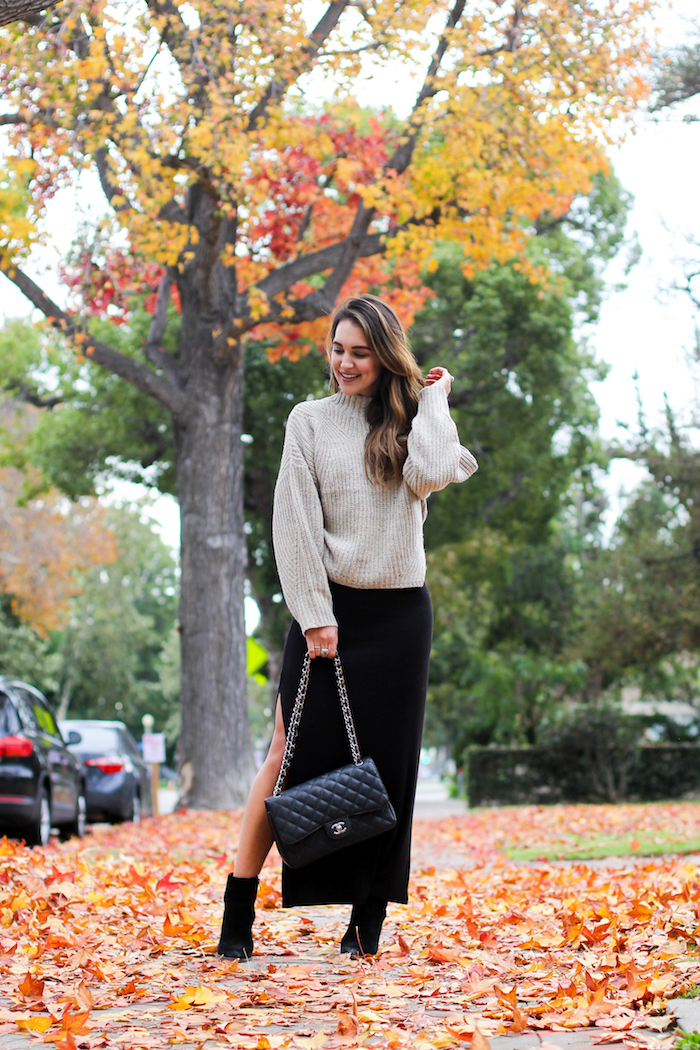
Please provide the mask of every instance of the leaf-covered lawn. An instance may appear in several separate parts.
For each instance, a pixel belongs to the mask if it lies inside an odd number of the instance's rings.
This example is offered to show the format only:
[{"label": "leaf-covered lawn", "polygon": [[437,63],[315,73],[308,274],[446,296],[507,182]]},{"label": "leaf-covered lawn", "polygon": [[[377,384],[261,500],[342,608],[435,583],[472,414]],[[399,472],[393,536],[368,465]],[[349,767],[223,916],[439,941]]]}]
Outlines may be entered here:
[{"label": "leaf-covered lawn", "polygon": [[391,906],[381,952],[374,961],[354,961],[336,953],[349,909],[280,909],[279,864],[272,858],[263,872],[254,963],[242,966],[215,956],[223,888],[239,826],[238,814],[185,813],[116,828],[99,827],[84,840],[31,851],[12,843],[0,842],[0,967],[5,994],[0,1011],[0,1034],[25,1030],[31,1038],[68,1050],[78,1047],[234,1046],[244,1048],[365,1046],[427,1048],[485,1044],[479,1035],[593,1025],[592,1042],[619,1040],[640,1047],[640,1028],[664,1029],[666,999],[700,982],[700,873],[694,859],[675,857],[601,865],[510,862],[500,851],[504,845],[559,851],[567,835],[633,835],[652,834],[654,820],[678,833],[698,822],[698,807],[687,804],[649,807],[559,807],[492,810],[415,827],[417,866],[408,907]]},{"label": "leaf-covered lawn", "polygon": [[465,846],[488,858],[497,850],[514,860],[571,860],[613,857],[700,853],[700,803],[678,802],[647,804],[507,807],[477,810],[453,822],[445,822],[438,833],[443,844]]}]

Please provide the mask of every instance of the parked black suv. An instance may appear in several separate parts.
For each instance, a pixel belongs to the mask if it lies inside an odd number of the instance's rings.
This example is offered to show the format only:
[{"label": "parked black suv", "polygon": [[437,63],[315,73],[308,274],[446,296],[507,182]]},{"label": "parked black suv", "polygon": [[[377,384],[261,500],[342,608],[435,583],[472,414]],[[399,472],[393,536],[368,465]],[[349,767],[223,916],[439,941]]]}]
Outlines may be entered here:
[{"label": "parked black suv", "polygon": [[24,682],[5,676],[0,676],[0,833],[22,838],[30,845],[45,845],[48,841],[52,827],[57,827],[62,838],[84,835],[86,812],[85,770],[82,763],[67,747],[44,697],[40,692]]}]

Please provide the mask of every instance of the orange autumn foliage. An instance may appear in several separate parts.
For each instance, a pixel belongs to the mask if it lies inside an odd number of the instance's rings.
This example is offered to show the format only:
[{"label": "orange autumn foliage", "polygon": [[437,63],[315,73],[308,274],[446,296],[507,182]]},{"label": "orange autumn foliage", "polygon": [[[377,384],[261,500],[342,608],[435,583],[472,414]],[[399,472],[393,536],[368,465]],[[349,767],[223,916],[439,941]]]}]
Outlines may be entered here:
[{"label": "orange autumn foliage", "polygon": [[[1,30],[0,84],[11,114],[5,178],[0,189],[0,258],[9,277],[39,237],[39,222],[50,197],[89,167],[98,176],[125,251],[153,294],[160,271],[176,281],[192,266],[224,266],[228,316],[212,322],[213,338],[222,349],[262,324],[281,352],[299,353],[319,339],[318,321],[338,296],[368,288],[387,291],[408,321],[425,299],[419,278],[437,240],[457,241],[465,251],[465,272],[522,254],[539,215],[563,215],[576,194],[587,192],[592,175],[606,165],[605,146],[645,92],[644,69],[647,56],[642,19],[652,1],[480,0],[473,4],[425,0],[409,4],[330,4],[313,27],[304,8],[285,0],[269,0],[263,8],[210,0],[184,5],[157,0],[135,7],[127,20],[105,0],[59,5],[43,25]],[[409,105],[401,118],[386,107],[380,88],[372,114],[360,107],[354,93],[357,78],[374,73],[381,79],[393,62],[401,65]],[[108,306],[120,288],[119,268],[97,261],[92,300]],[[203,193],[213,208],[220,231],[205,249],[202,223],[192,218]],[[313,71],[322,79],[323,103],[305,78]],[[75,336],[65,317],[51,319]],[[39,309],[52,309],[31,290]],[[110,366],[97,345],[94,359]],[[79,271],[90,285],[90,263]]]},{"label": "orange autumn foliage", "polygon": [[22,498],[27,475],[10,466],[0,468],[0,589],[12,596],[12,610],[42,637],[62,625],[68,612],[71,598],[81,592],[81,576],[93,566],[112,563],[117,555],[116,537],[106,524],[106,511],[93,499],[85,499],[73,505],[54,490],[49,490],[25,502]]}]

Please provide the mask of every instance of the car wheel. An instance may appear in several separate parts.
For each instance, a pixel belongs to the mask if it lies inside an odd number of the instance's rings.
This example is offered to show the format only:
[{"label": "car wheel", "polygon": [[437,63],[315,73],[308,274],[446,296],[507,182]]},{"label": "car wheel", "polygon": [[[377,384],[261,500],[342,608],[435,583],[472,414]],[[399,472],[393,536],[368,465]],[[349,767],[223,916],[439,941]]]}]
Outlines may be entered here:
[{"label": "car wheel", "polygon": [[40,791],[39,800],[36,816],[24,831],[24,837],[28,846],[45,846],[49,842],[51,830],[51,814],[50,801],[46,788],[42,787]]},{"label": "car wheel", "polygon": [[85,793],[85,788],[81,784],[77,801],[75,818],[70,822],[60,827],[60,836],[63,842],[73,837],[81,838],[84,836],[86,828],[86,815],[87,809]]}]

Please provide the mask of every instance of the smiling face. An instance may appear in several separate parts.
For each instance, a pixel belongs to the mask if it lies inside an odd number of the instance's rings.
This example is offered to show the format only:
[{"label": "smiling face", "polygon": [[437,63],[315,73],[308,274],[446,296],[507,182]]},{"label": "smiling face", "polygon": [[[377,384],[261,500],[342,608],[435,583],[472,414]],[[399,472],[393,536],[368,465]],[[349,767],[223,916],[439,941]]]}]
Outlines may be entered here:
[{"label": "smiling face", "polygon": [[346,395],[359,394],[369,397],[374,396],[378,389],[382,367],[376,354],[370,349],[361,328],[349,320],[345,319],[338,323],[333,340],[331,351],[331,366],[340,391]]}]

